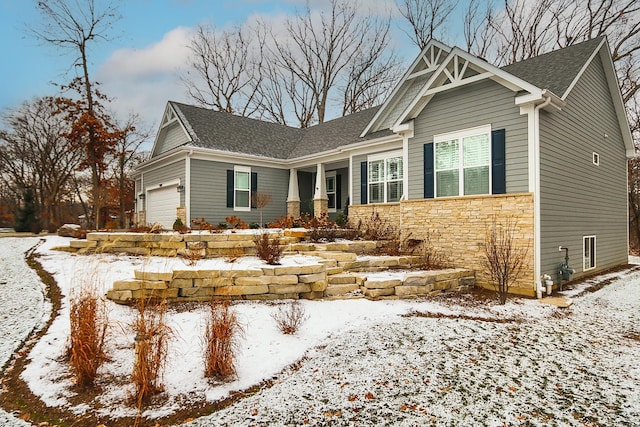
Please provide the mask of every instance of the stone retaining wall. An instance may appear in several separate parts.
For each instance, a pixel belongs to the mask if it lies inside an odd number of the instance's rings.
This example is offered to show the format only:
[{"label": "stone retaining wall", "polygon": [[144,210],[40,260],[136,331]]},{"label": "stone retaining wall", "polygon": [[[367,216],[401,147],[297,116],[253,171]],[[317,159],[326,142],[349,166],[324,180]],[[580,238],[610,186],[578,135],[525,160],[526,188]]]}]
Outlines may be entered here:
[{"label": "stone retaining wall", "polygon": [[213,298],[245,299],[249,300],[342,298],[403,298],[432,295],[445,291],[452,291],[473,286],[475,282],[474,271],[462,269],[452,269],[440,271],[413,271],[402,274],[402,279],[378,279],[368,276],[366,271],[394,268],[409,268],[415,260],[409,257],[382,257],[358,261],[354,253],[318,252],[323,259],[317,264],[296,266],[264,266],[259,269],[241,270],[209,270],[189,269],[164,272],[135,271],[133,279],[116,281],[106,297],[116,302],[127,303],[142,298],[162,298],[172,302],[207,301]]},{"label": "stone retaining wall", "polygon": [[527,249],[527,257],[524,270],[517,283],[509,292],[530,296],[535,296],[534,263],[534,249],[533,245],[534,233],[533,196],[530,192],[518,194],[471,196],[400,201],[400,204],[349,206],[349,218],[369,218],[372,212],[377,212],[401,230],[402,237],[420,240],[440,255],[448,266],[468,268],[477,271],[477,284],[484,287],[492,288],[488,281],[483,264],[485,236],[494,219],[501,225],[510,220],[514,228],[514,241],[516,246]]}]

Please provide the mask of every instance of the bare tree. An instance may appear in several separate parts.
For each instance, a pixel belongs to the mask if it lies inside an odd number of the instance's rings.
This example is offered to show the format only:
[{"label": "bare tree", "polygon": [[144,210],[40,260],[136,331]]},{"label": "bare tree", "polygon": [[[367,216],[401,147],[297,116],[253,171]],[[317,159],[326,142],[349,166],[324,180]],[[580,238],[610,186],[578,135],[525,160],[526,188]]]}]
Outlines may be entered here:
[{"label": "bare tree", "polygon": [[397,6],[402,16],[409,22],[411,31],[405,31],[413,43],[422,50],[430,40],[437,37],[442,26],[446,23],[457,6],[457,0],[397,0]]},{"label": "bare tree", "polygon": [[389,49],[389,25],[380,27],[383,32],[374,32],[368,39],[364,41],[363,46],[352,59],[346,70],[344,88],[340,88],[343,95],[342,115],[348,115],[377,105],[383,102],[389,92],[400,77],[400,62],[396,57],[393,51]]},{"label": "bare tree", "polygon": [[68,125],[63,116],[58,110],[56,98],[46,97],[24,103],[18,108],[7,113],[4,117],[6,130],[0,131],[0,178],[6,189],[10,189],[16,199],[29,187],[33,188],[36,204],[40,210],[39,215],[45,228],[59,227],[62,218],[61,208],[63,199],[68,195],[70,180],[82,157],[82,152],[73,149],[64,135],[68,132]]},{"label": "bare tree", "polygon": [[149,129],[139,129],[140,118],[137,114],[131,113],[124,124],[119,127],[123,130],[112,154],[113,160],[111,163],[111,175],[116,184],[117,188],[119,219],[120,228],[124,228],[128,226],[126,223],[126,209],[133,209],[133,203],[134,183],[131,177],[132,168],[141,162],[144,158],[145,153],[140,152],[140,148],[143,143],[148,140],[151,133]]},{"label": "bare tree", "polygon": [[507,219],[504,224],[498,223],[495,215],[488,226],[485,237],[484,256],[483,265],[487,272],[490,284],[493,284],[501,304],[505,304],[509,291],[513,285],[518,279],[522,272],[527,259],[528,247],[523,247],[518,245],[515,234],[516,230],[516,223],[511,219]]},{"label": "bare tree", "polygon": [[275,63],[282,69],[289,70],[310,89],[314,100],[315,113],[317,122],[321,123],[325,121],[328,106],[333,92],[336,88],[340,77],[364,49],[369,48],[367,41],[374,39],[374,34],[388,34],[389,21],[377,19],[373,16],[364,16],[358,13],[358,4],[354,1],[346,1],[330,0],[330,11],[314,13],[308,5],[304,11],[287,20],[285,25],[288,38],[286,43],[273,37],[275,47],[272,52]]},{"label": "bare tree", "polygon": [[99,93],[96,89],[96,83],[91,80],[89,73],[89,47],[96,43],[109,40],[107,35],[113,24],[119,17],[116,7],[110,2],[105,3],[98,0],[41,0],[37,2],[37,7],[43,19],[42,25],[33,27],[33,32],[37,38],[59,48],[70,51],[75,56],[72,65],[81,70],[78,77],[69,85],[72,89],[77,90],[81,97],[75,106],[76,112],[72,118],[74,122],[74,135],[83,141],[75,141],[84,145],[86,158],[84,163],[91,171],[94,209],[96,226],[100,221],[100,188],[104,157],[109,150],[113,140],[106,130],[110,127],[97,110],[101,100]]},{"label": "bare tree", "polygon": [[201,25],[197,30],[190,44],[191,55],[190,70],[183,75],[182,79],[187,88],[189,94],[198,104],[215,110],[238,114],[244,116],[251,116],[257,111],[258,101],[255,97],[260,93],[255,90],[261,81],[262,53],[261,44],[256,42],[250,29],[239,27],[229,30],[219,32],[214,27]]},{"label": "bare tree", "polygon": [[260,117],[278,123],[285,125],[291,124],[292,114],[296,125],[305,129],[313,124],[315,115],[315,98],[310,87],[296,77],[295,73],[291,70],[282,68],[272,61],[265,61],[263,69],[263,80],[257,89],[260,93]]}]

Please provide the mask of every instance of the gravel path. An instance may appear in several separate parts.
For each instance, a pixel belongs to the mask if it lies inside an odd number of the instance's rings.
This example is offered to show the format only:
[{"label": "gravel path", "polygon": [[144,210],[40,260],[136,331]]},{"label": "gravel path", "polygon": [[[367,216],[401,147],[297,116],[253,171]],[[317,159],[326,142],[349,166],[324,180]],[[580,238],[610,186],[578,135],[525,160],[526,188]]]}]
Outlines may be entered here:
[{"label": "gravel path", "polygon": [[[0,238],[0,367],[4,366],[10,357],[32,330],[41,325],[50,308],[43,296],[43,286],[36,273],[25,263],[24,253],[38,243],[39,238]],[[17,419],[0,409],[0,426],[7,427],[14,427],[31,426],[29,424]]]}]

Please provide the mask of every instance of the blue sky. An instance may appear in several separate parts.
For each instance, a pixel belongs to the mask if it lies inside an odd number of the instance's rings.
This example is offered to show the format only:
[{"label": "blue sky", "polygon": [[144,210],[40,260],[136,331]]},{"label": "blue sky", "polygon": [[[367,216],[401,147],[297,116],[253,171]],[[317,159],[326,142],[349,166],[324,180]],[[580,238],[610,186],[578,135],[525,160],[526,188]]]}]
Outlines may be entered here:
[{"label": "blue sky", "polygon": [[[190,102],[177,76],[178,70],[185,63],[189,38],[192,30],[200,23],[212,23],[219,28],[241,24],[256,14],[276,26],[285,16],[304,4],[304,0],[127,0],[121,2],[119,9],[122,16],[110,33],[115,39],[94,46],[90,54],[92,78],[102,83],[102,90],[114,99],[111,107],[118,116],[125,117],[129,111],[137,112],[154,132],[167,100]],[[42,22],[33,0],[0,0],[0,38],[2,57],[0,85],[0,111],[19,106],[22,102],[37,96],[56,95],[56,89],[51,82],[66,83],[74,76],[70,67],[74,57],[37,41],[28,31],[28,26]],[[408,64],[418,52],[396,24],[394,28],[394,42]],[[361,4],[370,7],[393,8],[393,0],[361,0]],[[311,7],[321,7],[327,4],[328,0],[311,0]]]}]

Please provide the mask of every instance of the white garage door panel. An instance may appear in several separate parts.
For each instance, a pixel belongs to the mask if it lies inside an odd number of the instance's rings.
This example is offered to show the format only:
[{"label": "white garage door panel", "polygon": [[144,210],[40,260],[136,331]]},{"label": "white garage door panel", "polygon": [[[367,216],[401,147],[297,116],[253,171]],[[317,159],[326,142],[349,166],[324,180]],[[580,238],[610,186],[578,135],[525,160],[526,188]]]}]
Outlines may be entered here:
[{"label": "white garage door panel", "polygon": [[180,194],[177,190],[177,185],[172,185],[148,191],[147,196],[147,221],[149,224],[160,223],[164,228],[171,229],[176,219],[177,215],[176,209],[180,204]]}]

